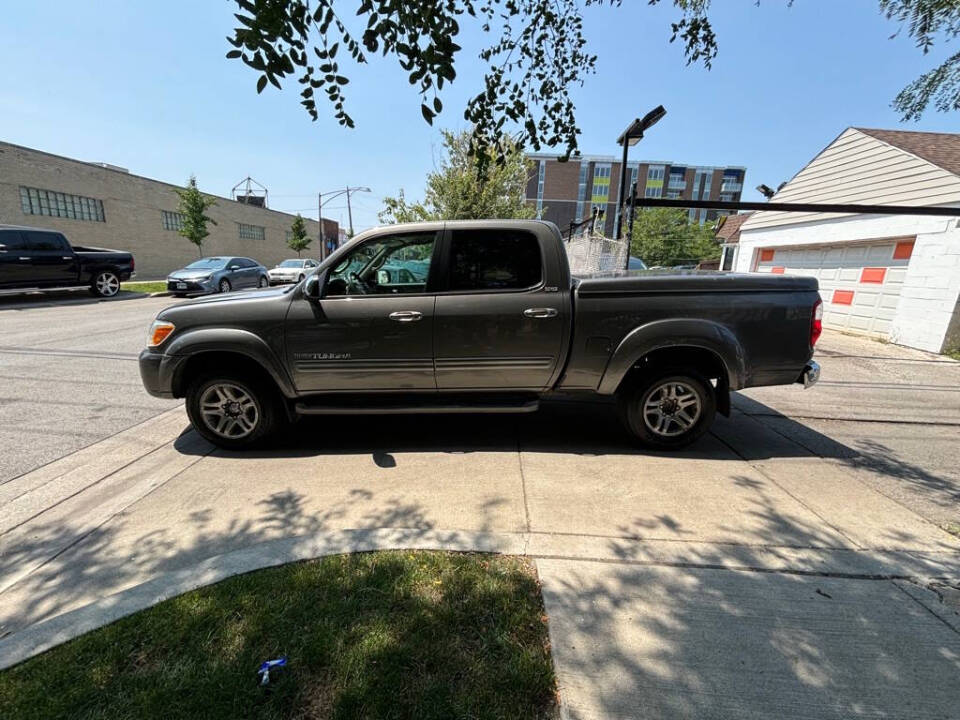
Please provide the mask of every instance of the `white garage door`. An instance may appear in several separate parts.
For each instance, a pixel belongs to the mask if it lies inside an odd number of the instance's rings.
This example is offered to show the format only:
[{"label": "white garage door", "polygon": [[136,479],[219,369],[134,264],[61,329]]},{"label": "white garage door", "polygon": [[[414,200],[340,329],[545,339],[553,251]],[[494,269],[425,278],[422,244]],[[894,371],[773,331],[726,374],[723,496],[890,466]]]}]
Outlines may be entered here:
[{"label": "white garage door", "polygon": [[805,275],[818,278],[824,306],[824,326],[887,338],[896,311],[915,239],[913,236],[857,243],[847,243],[815,246],[763,248],[758,251],[755,270],[759,272]]}]

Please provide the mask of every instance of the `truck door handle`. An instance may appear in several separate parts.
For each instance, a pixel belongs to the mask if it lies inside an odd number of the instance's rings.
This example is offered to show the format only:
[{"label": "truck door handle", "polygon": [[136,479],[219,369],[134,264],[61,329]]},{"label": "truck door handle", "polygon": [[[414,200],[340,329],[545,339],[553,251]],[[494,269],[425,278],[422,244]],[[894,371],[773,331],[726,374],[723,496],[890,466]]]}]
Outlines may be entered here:
[{"label": "truck door handle", "polygon": [[550,318],[558,316],[558,310],[554,308],[530,308],[523,311],[523,315],[530,318]]},{"label": "truck door handle", "polygon": [[422,320],[422,313],[418,311],[398,311],[389,314],[389,319],[399,322],[412,322]]},{"label": "truck door handle", "polygon": [[62,256],[62,258],[60,259],[67,260],[71,260],[74,258],[71,256]]},{"label": "truck door handle", "polygon": [[19,257],[19,260],[24,261],[29,261],[32,259],[29,257]]}]

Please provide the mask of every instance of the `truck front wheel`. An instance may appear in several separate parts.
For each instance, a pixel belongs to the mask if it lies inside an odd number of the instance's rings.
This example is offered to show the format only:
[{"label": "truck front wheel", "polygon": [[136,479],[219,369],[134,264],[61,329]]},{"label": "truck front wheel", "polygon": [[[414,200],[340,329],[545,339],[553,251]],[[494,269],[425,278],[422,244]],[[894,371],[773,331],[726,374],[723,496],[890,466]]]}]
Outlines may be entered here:
[{"label": "truck front wheel", "polygon": [[714,388],[706,377],[694,370],[666,370],[648,375],[622,392],[619,398],[621,417],[628,431],[644,445],[659,449],[678,449],[691,444],[708,430],[714,419],[716,408],[716,400]]},{"label": "truck front wheel", "polygon": [[215,445],[228,449],[241,449],[253,446],[273,433],[283,421],[283,411],[277,392],[261,381],[241,376],[219,373],[200,377],[191,383],[186,392],[186,410],[193,426],[199,434]]}]

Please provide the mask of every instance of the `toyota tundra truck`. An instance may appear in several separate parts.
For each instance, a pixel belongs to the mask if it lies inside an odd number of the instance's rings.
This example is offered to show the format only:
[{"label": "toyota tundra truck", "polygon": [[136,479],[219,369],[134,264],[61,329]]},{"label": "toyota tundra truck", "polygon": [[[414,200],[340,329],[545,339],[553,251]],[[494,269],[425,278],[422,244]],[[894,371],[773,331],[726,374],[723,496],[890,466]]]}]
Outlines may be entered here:
[{"label": "toyota tundra truck", "polygon": [[139,359],[143,385],[152,396],[183,399],[195,430],[216,445],[237,449],[261,442],[286,423],[307,415],[441,413],[521,413],[536,411],[543,400],[559,396],[604,396],[615,400],[626,429],[643,445],[663,449],[684,447],[708,430],[716,412],[730,414],[730,391],[755,386],[817,382],[820,367],[810,358],[821,329],[821,302],[816,278],[698,271],[627,271],[571,277],[562,237],[554,224],[532,220],[439,222],[397,225],[369,230],[335,252],[295,286],[186,301],[159,312]]}]

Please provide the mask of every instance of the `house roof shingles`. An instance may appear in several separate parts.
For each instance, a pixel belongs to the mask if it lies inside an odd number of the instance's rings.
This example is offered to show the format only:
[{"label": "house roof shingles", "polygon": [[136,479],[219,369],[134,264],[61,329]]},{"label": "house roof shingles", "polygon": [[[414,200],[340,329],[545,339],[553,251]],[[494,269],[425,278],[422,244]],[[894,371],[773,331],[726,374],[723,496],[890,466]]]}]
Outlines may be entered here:
[{"label": "house roof shingles", "polygon": [[960,134],[859,128],[855,129],[872,137],[913,154],[954,174],[960,176]]},{"label": "house roof shingles", "polygon": [[729,244],[738,243],[740,236],[740,229],[742,225],[753,213],[740,213],[742,214],[728,215],[714,236],[723,243]]}]

